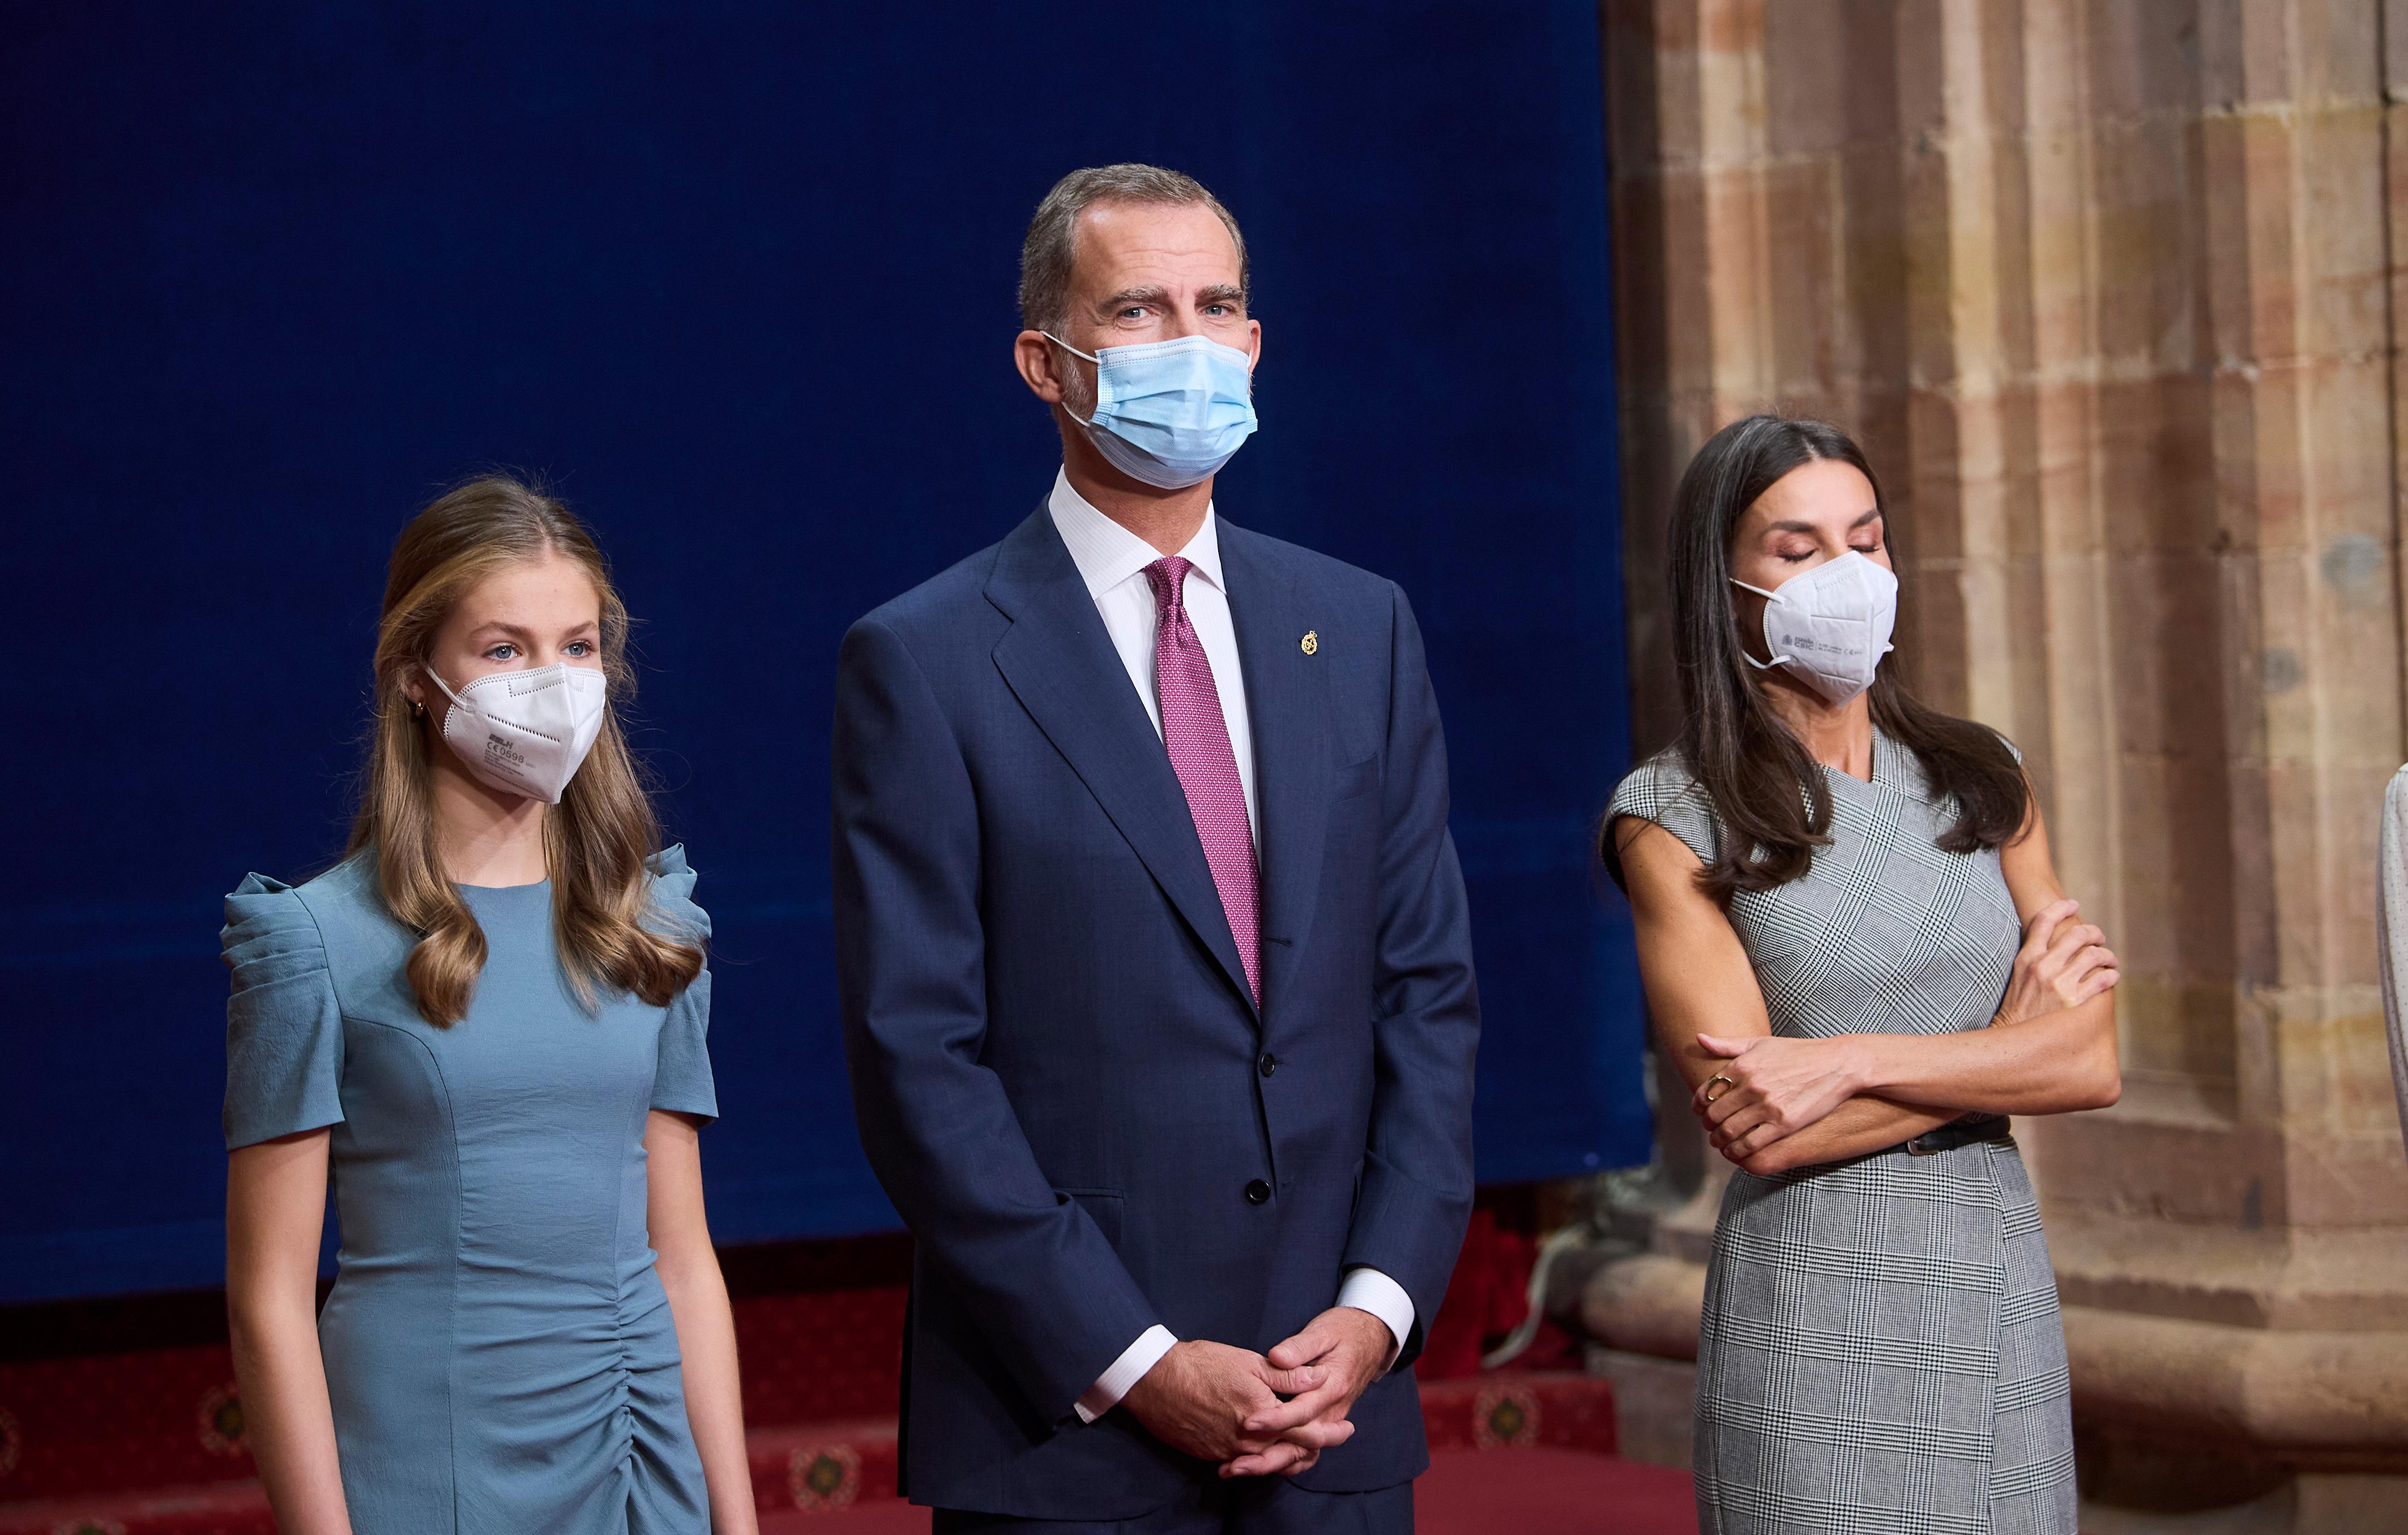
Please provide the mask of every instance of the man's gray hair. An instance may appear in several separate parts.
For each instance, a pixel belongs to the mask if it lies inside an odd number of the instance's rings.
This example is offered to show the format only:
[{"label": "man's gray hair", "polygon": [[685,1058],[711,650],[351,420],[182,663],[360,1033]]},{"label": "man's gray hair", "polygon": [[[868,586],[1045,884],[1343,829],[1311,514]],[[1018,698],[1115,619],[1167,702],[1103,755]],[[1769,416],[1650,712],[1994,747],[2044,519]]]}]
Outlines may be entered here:
[{"label": "man's gray hair", "polygon": [[1240,295],[1251,300],[1251,275],[1244,239],[1235,219],[1207,189],[1192,178],[1176,171],[1142,164],[1127,163],[1075,170],[1057,182],[1039,205],[1028,227],[1022,254],[1019,302],[1025,327],[1060,335],[1067,316],[1079,218],[1089,207],[1106,202],[1208,207],[1222,220],[1237,248]]}]

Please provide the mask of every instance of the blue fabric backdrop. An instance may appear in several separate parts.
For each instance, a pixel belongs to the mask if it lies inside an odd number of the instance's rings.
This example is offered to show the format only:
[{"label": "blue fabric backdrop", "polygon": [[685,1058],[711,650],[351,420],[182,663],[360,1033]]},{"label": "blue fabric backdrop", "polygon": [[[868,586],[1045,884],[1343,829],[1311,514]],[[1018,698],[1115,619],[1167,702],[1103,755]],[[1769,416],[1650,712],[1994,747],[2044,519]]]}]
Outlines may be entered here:
[{"label": "blue fabric backdrop", "polygon": [[330,862],[341,841],[383,557],[400,524],[447,481],[492,463],[546,473],[598,529],[640,619],[641,730],[719,927],[713,1043],[725,1119],[705,1140],[716,1231],[728,1241],[871,1230],[894,1222],[857,1150],[841,1073],[827,932],[826,753],[835,642],[851,617],[1003,533],[1042,495],[1057,455],[1049,423],[1009,367],[1017,249],[1028,212],[1063,170],[1113,159],[1156,160],[1199,175],[1246,225],[1267,333],[1259,434],[1221,480],[1223,514],[1398,578],[1415,597],[1447,718],[1487,1014],[1477,1133],[1483,1180],[1521,1180],[1644,1158],[1638,1002],[1627,918],[1598,896],[1584,856],[1588,823],[1627,760],[1598,31],[1592,0],[1538,4],[1226,5],[1182,12],[1071,4],[769,6],[17,7],[0,42],[0,454],[6,467],[7,797],[19,874],[0,917],[7,1197],[0,1201],[0,1299],[209,1284],[222,1265],[220,897],[249,868],[297,879]]}]

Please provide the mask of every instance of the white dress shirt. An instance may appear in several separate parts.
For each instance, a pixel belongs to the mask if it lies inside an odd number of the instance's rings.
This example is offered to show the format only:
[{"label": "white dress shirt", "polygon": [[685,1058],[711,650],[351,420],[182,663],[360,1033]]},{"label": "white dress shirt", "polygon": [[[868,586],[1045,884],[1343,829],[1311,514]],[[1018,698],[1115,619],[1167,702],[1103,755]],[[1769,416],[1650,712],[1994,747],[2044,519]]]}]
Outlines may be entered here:
[{"label": "white dress shirt", "polygon": [[[1142,572],[1163,557],[1152,545],[1091,506],[1059,472],[1048,505],[1055,526],[1068,547],[1158,737],[1163,730],[1154,673],[1158,612],[1152,585]],[[1211,670],[1259,857],[1260,838],[1254,751],[1243,679],[1218,547],[1216,519],[1209,506],[1202,525],[1180,554],[1193,566],[1182,586],[1182,602]]]},{"label": "white dress shirt", "polygon": [[[1048,505],[1054,524],[1068,548],[1158,737],[1162,727],[1155,681],[1157,605],[1144,569],[1164,556],[1151,545],[1096,509],[1071,487],[1065,473],[1059,473]],[[1209,505],[1202,525],[1179,554],[1192,566],[1182,588],[1182,603],[1211,670],[1258,854],[1261,843],[1253,738],[1229,601],[1219,553],[1215,514]],[[1077,1401],[1078,1415],[1089,1423],[1110,1411],[1179,1340],[1158,1324],[1140,1335]],[[1380,1319],[1392,1334],[1391,1364],[1412,1326],[1415,1313],[1412,1299],[1393,1279],[1373,1268],[1358,1267],[1346,1271],[1336,1303],[1362,1310]]]}]

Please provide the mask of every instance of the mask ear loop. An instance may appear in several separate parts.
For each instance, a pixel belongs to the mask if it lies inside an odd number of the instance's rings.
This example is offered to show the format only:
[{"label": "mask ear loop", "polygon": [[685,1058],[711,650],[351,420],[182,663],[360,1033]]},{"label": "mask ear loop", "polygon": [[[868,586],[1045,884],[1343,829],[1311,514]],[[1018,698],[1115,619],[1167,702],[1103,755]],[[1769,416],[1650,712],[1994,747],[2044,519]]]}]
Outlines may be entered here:
[{"label": "mask ear loop", "polygon": [[1091,409],[1090,417],[1079,423],[1093,430],[1095,426],[1094,417],[1100,407],[1100,358],[1094,354],[1082,351],[1047,331],[1040,330],[1039,334],[1073,355],[1096,364],[1098,370],[1097,392],[1097,406]]},{"label": "mask ear loop", "polygon": [[[429,667],[422,665],[418,668],[423,676],[435,685],[450,702],[452,710],[445,714],[437,733],[449,739],[450,734],[449,726],[460,709],[464,707],[458,695]],[[413,702],[417,719],[424,720],[429,715],[424,704]]]},{"label": "mask ear loop", "polygon": [[[1768,661],[1759,662],[1742,649],[1741,653],[1742,660],[1756,670],[1770,670],[1782,665],[1794,663],[1796,657],[1787,655],[1776,655]],[[1734,585],[1764,597],[1770,602],[1779,602],[1783,600],[1776,592],[1769,591],[1733,578],[1726,578]],[[1771,648],[1768,639],[1768,651]]]},{"label": "mask ear loop", "polygon": [[439,676],[431,667],[422,665],[419,670],[441,691],[452,704],[456,707],[461,704],[460,696],[449,687]]},{"label": "mask ear loop", "polygon": [[1040,330],[1039,334],[1073,354],[1100,366],[1100,358],[1093,354],[1082,351],[1047,331]]}]

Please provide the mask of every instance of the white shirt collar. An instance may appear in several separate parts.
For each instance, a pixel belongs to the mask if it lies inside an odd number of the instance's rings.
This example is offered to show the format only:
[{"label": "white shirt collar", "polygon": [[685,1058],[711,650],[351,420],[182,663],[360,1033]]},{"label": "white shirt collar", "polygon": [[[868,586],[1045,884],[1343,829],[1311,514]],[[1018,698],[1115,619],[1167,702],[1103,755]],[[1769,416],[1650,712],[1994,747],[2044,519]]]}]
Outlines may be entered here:
[{"label": "white shirt collar", "polygon": [[[1163,556],[1153,546],[1088,503],[1068,482],[1066,471],[1059,471],[1048,503],[1052,518],[1092,596],[1098,596],[1133,577]],[[1216,518],[1211,505],[1197,532],[1179,553],[1193,566],[1193,572],[1226,593],[1218,550]]]}]

